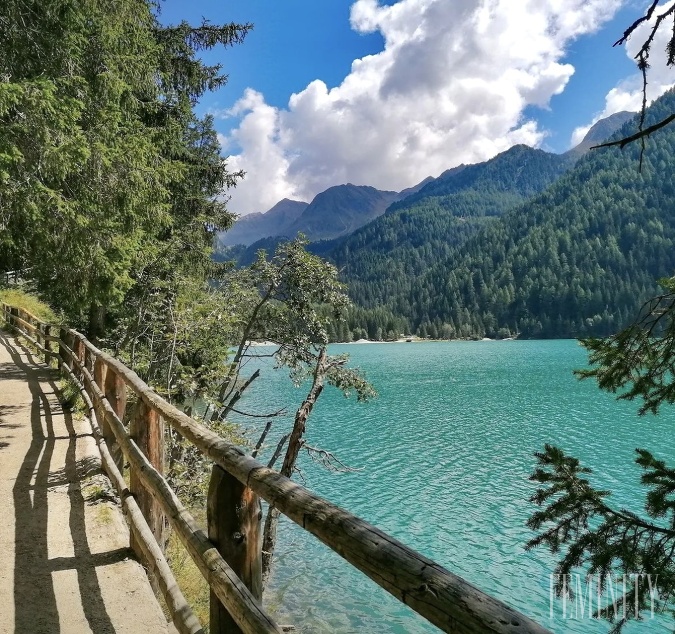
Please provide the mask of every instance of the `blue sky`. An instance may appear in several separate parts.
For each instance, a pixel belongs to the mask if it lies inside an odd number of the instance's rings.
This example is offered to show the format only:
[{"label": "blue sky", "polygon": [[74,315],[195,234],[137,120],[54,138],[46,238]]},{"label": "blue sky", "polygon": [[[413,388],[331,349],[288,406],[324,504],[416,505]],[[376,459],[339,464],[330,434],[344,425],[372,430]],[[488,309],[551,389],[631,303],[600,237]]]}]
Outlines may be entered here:
[{"label": "blue sky", "polygon": [[[203,99],[198,109],[214,114],[223,149],[233,168],[244,169],[248,175],[232,193],[231,208],[239,214],[266,210],[283,197],[308,200],[327,187],[345,182],[399,190],[455,165],[484,160],[520,141],[558,153],[567,149],[594,120],[611,112],[636,107],[639,90],[635,69],[625,49],[611,47],[626,26],[646,8],[643,0],[506,0],[312,0],[164,0],[161,21],[171,24],[184,19],[196,24],[204,17],[214,22],[253,22],[254,28],[242,46],[209,52],[207,62],[221,62],[230,79],[225,87]],[[655,57],[650,85],[653,98],[667,88],[672,78]]]}]

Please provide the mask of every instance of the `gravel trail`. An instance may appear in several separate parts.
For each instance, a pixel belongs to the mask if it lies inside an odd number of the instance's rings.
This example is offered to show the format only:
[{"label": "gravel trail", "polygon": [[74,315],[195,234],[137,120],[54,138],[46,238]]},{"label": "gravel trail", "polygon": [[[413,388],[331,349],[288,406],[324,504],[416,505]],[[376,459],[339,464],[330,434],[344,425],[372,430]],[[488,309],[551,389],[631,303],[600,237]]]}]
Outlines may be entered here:
[{"label": "gravel trail", "polygon": [[167,634],[170,630],[150,587],[143,569],[129,550],[127,527],[119,506],[115,503],[110,484],[101,471],[99,455],[88,420],[65,411],[60,404],[57,372],[48,368],[19,341],[4,332],[0,334],[0,634]]}]

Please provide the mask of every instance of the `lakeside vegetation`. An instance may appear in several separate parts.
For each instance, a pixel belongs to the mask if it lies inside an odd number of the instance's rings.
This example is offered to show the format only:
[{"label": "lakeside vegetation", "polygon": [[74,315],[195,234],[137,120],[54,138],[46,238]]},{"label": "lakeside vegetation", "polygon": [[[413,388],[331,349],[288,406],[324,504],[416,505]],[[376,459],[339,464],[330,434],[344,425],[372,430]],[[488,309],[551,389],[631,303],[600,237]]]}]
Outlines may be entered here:
[{"label": "lakeside vegetation", "polygon": [[[150,0],[122,0],[111,5],[94,0],[71,4],[48,0],[30,10],[21,0],[9,0],[0,6],[0,267],[0,271],[30,270],[30,285],[39,299],[9,290],[2,297],[52,321],[55,315],[125,363],[159,394],[232,442],[238,441],[229,422],[230,414],[274,419],[284,410],[268,398],[263,411],[245,411],[236,406],[246,390],[265,386],[266,373],[248,373],[249,341],[257,337],[276,343],[276,367],[287,373],[289,381],[310,386],[298,399],[296,417],[279,445],[255,449],[273,466],[278,459],[282,475],[293,477],[308,417],[324,388],[332,387],[361,401],[372,397],[375,391],[358,371],[348,368],[346,356],[327,354],[328,328],[339,322],[350,303],[334,267],[305,251],[303,241],[295,241],[241,270],[212,259],[215,236],[233,223],[223,195],[242,176],[227,169],[210,115],[199,117],[194,110],[202,95],[223,85],[228,80],[220,65],[207,65],[200,54],[243,42],[251,24],[162,24],[158,4]],[[211,463],[172,430],[167,431],[167,478],[189,507],[203,507]],[[265,574],[271,571],[278,512],[271,507],[265,527]],[[191,410],[196,401],[206,405],[201,412]]]}]

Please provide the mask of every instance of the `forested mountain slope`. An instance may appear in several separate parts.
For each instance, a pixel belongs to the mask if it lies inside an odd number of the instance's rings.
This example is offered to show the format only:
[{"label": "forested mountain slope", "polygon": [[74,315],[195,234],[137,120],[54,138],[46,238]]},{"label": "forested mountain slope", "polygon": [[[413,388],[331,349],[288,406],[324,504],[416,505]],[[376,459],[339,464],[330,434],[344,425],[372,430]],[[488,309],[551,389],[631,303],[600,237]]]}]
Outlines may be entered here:
[{"label": "forested mountain slope", "polygon": [[[397,310],[409,317],[422,335],[436,336],[503,335],[516,332],[530,337],[561,337],[610,334],[629,321],[644,300],[657,291],[656,279],[675,272],[675,127],[670,126],[653,134],[647,145],[641,173],[639,169],[639,144],[631,144],[623,150],[609,148],[591,151],[542,195],[507,214],[477,234],[430,269],[407,295],[395,302]],[[646,127],[675,111],[675,95],[671,92],[656,102],[647,113]],[[615,136],[619,137],[633,130],[628,123]]]},{"label": "forested mountain slope", "polygon": [[289,228],[286,236],[293,239],[299,231],[311,240],[332,239],[352,232],[382,214],[392,202],[398,198],[399,192],[383,191],[367,186],[358,186],[351,184],[333,186],[318,194],[300,216]]},{"label": "forested mountain slope", "polygon": [[[411,292],[417,278],[488,222],[520,204],[552,183],[573,164],[573,159],[520,145],[516,146],[486,162],[452,169],[403,200],[393,203],[384,214],[329,249],[317,245],[313,250],[334,261],[349,285],[351,298],[358,304],[369,307],[391,305],[396,313],[407,312],[407,294]],[[405,298],[400,306],[394,300]]]}]

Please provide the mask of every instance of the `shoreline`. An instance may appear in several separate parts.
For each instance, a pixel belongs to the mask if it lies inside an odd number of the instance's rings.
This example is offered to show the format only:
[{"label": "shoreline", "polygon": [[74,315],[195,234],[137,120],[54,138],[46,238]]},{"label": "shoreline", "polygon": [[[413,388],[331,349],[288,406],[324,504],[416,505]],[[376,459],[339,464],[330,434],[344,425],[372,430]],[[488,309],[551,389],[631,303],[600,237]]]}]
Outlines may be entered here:
[{"label": "shoreline", "polygon": [[[415,343],[432,343],[445,342],[449,343],[464,342],[502,342],[519,340],[517,337],[512,337],[500,339],[492,339],[487,337],[480,339],[463,338],[455,339],[433,339],[414,337],[409,338],[401,338],[394,340],[375,340],[361,339],[354,341],[346,341],[330,342],[330,345],[350,345],[373,344]],[[279,344],[269,341],[248,341],[246,344],[252,347],[266,347],[279,346]]]},{"label": "shoreline", "polygon": [[459,342],[491,342],[514,341],[518,339],[514,337],[499,339],[484,338],[480,339],[430,339],[414,337],[412,338],[401,338],[394,340],[382,341],[362,339],[349,342],[345,341],[341,342],[331,342],[331,345],[374,344],[410,343],[431,343],[446,342],[450,343]]}]

